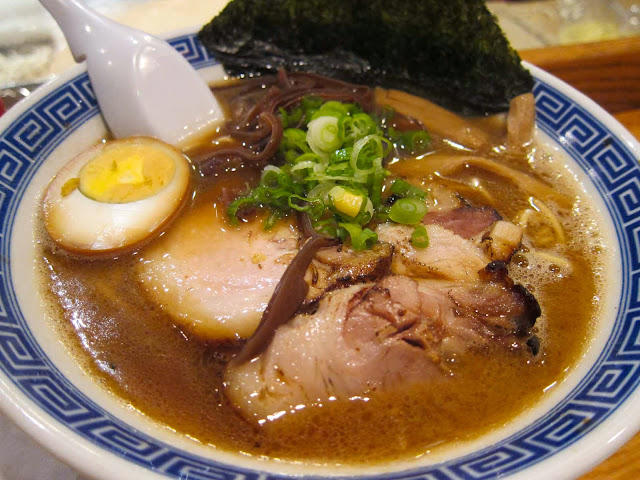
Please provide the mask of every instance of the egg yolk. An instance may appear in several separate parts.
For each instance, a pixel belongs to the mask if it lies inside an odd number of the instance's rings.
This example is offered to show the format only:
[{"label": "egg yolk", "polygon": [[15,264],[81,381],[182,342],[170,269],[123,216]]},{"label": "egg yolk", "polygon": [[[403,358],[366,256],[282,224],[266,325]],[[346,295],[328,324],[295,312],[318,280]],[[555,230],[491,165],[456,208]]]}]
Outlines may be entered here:
[{"label": "egg yolk", "polygon": [[78,187],[81,193],[94,200],[104,203],[128,203],[144,199],[152,196],[161,190],[172,180],[176,169],[174,159],[166,152],[148,145],[114,143],[105,147],[102,152],[90,161],[80,170]]}]

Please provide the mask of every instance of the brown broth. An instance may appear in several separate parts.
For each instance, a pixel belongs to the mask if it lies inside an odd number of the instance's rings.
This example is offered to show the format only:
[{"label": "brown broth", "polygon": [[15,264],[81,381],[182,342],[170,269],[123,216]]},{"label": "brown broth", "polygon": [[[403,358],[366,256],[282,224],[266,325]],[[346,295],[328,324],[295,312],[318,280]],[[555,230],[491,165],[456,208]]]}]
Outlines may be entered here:
[{"label": "brown broth", "polygon": [[[594,299],[600,294],[601,260],[596,256],[601,239],[589,235],[593,212],[578,213],[556,209],[567,232],[568,243],[560,252],[572,263],[572,274],[559,273],[553,265],[537,264],[524,253],[516,257],[510,267],[511,275],[535,294],[544,311],[535,329],[543,340],[541,353],[529,360],[518,354],[498,348],[472,352],[452,365],[453,374],[435,388],[429,384],[386,392],[377,392],[360,399],[331,401],[321,406],[309,407],[258,427],[243,421],[223,395],[222,374],[226,362],[237,349],[233,344],[204,341],[175,326],[170,316],[157,307],[145,295],[134,273],[139,254],[128,254],[114,260],[80,261],[56,251],[40,233],[42,292],[67,346],[80,365],[108,389],[149,417],[199,441],[227,450],[289,460],[355,464],[368,464],[417,456],[452,442],[473,438],[508,422],[543,398],[548,387],[563,378],[566,371],[576,364],[591,338],[599,313]],[[508,219],[527,205],[526,195],[497,176],[478,169],[466,169],[453,177],[457,182],[479,177],[489,193],[502,201],[494,206]],[[228,173],[207,182],[193,204],[208,203],[215,209],[215,200],[222,190],[251,179],[244,173]],[[546,179],[558,177],[558,167],[543,154],[528,173]],[[578,189],[562,178],[553,185],[572,197],[578,197]],[[410,178],[429,186],[440,180],[432,178]],[[487,203],[485,196],[469,197],[471,202]]]}]

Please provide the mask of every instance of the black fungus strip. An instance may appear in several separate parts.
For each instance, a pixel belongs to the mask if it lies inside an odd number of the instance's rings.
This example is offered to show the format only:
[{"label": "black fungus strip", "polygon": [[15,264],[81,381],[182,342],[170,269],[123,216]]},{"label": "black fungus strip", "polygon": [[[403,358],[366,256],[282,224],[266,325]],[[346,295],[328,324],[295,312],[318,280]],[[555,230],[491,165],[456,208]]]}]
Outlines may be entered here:
[{"label": "black fungus strip", "polygon": [[240,120],[230,122],[224,126],[223,131],[239,143],[231,147],[225,146],[214,150],[206,157],[196,161],[201,176],[210,176],[226,165],[233,166],[232,162],[245,166],[261,169],[272,160],[277,151],[283,136],[283,127],[277,113],[280,108],[288,108],[300,102],[304,97],[313,96],[328,100],[347,102],[358,102],[364,109],[371,108],[373,100],[373,93],[369,87],[353,84],[308,73],[295,73],[289,74],[281,70],[277,76],[266,78],[263,83],[253,81],[241,94],[241,98],[252,98],[269,86],[259,100],[240,116]]},{"label": "black fungus strip", "polygon": [[238,365],[256,357],[268,347],[278,327],[286,323],[293,317],[305,300],[309,287],[304,278],[306,271],[319,249],[336,245],[341,241],[336,238],[323,236],[314,231],[307,214],[303,214],[300,222],[304,232],[309,238],[288,266],[280,280],[264,312],[259,325],[254,333],[247,341],[240,352],[231,360],[234,364]]}]

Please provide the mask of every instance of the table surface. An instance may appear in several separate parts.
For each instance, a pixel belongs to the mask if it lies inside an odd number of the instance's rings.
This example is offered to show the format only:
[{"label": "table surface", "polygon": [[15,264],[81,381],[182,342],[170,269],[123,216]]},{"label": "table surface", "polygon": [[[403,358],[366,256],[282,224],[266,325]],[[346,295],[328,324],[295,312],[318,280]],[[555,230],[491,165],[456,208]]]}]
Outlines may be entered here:
[{"label": "table surface", "polygon": [[[533,40],[524,47],[546,47],[533,50],[521,51],[523,58],[552,72],[596,100],[640,140],[640,38],[558,49],[538,44]],[[4,416],[0,415],[0,471],[0,480],[81,480],[77,473],[45,452],[9,422]],[[638,434],[614,454],[579,480],[640,480],[640,434]],[[227,0],[209,0],[205,2],[196,2],[197,8],[192,8],[188,16],[182,20],[186,23],[197,17],[207,18]],[[141,4],[138,9],[134,8],[130,21],[137,24],[143,21],[147,27],[151,21],[157,30],[167,29],[157,11],[155,19],[149,18]],[[70,60],[63,55],[53,66],[53,70],[66,68]],[[523,5],[517,8],[528,14],[529,6]],[[166,0],[157,4],[170,4],[176,0]],[[532,38],[542,38],[539,31]],[[502,6],[497,5],[498,11]]]}]

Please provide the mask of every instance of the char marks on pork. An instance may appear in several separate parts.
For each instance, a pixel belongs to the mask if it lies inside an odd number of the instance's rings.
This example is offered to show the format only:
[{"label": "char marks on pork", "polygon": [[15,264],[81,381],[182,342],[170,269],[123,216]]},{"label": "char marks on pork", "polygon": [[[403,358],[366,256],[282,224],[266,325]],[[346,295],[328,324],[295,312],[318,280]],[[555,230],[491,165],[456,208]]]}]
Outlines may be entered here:
[{"label": "char marks on pork", "polygon": [[430,245],[426,248],[415,248],[410,240],[414,229],[412,226],[393,224],[382,224],[376,228],[379,240],[393,245],[395,250],[392,261],[391,268],[393,273],[415,277],[460,281],[477,281],[479,277],[478,272],[486,266],[491,260],[485,249],[471,240],[462,237],[439,225],[425,225]]},{"label": "char marks on pork", "polygon": [[541,312],[536,299],[522,286],[514,283],[509,276],[506,264],[522,239],[520,227],[504,221],[494,209],[465,206],[428,215],[423,219],[429,239],[428,248],[415,248],[411,242],[413,226],[385,223],[377,227],[379,242],[372,250],[357,253],[344,245],[318,251],[304,279],[311,286],[304,306],[291,321],[278,327],[266,349],[249,361],[233,361],[228,365],[225,377],[226,395],[246,418],[260,423],[297,409],[336,398],[351,398],[422,382],[438,383],[455,374],[455,358],[499,348],[524,358],[536,353],[540,344],[531,332]]},{"label": "char marks on pork", "polygon": [[521,227],[502,219],[498,212],[490,207],[475,207],[467,205],[456,208],[427,213],[423,219],[429,240],[429,248],[415,248],[410,240],[414,227],[397,224],[380,224],[376,230],[379,240],[393,245],[395,249],[391,265],[391,269],[393,273],[415,277],[461,281],[477,281],[481,270],[491,261],[501,261],[508,262],[521,244],[523,233]]},{"label": "char marks on pork", "polygon": [[455,372],[447,361],[470,350],[486,349],[492,346],[510,349],[517,355],[529,355],[530,320],[540,315],[539,305],[522,287],[514,284],[495,265],[476,282],[456,282],[429,280],[415,280],[401,275],[390,275],[372,284],[357,285],[333,292],[322,298],[314,315],[298,315],[292,321],[278,329],[269,347],[253,361],[229,366],[226,375],[227,395],[245,417],[260,422],[294,409],[299,405],[312,405],[333,398],[349,398],[417,382],[439,382]]},{"label": "char marks on pork", "polygon": [[379,242],[370,249],[357,252],[347,245],[341,245],[320,250],[316,255],[307,272],[305,280],[309,285],[309,291],[304,307],[308,311],[324,294],[337,289],[346,287],[351,285],[376,281],[389,273],[394,249],[390,243]]}]

